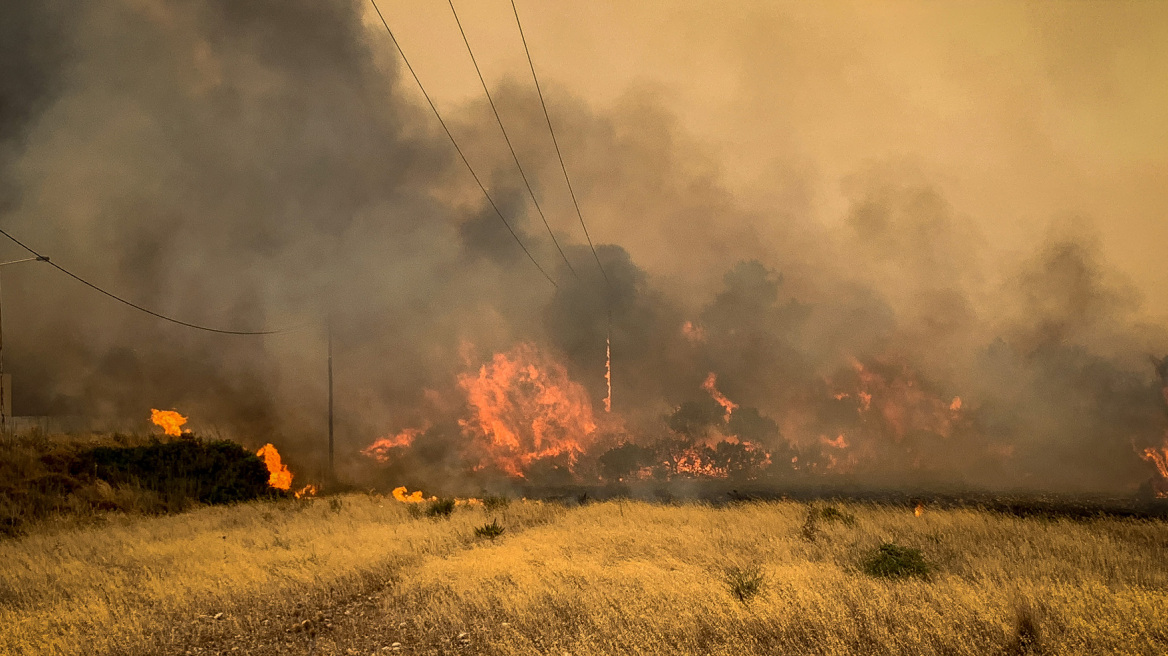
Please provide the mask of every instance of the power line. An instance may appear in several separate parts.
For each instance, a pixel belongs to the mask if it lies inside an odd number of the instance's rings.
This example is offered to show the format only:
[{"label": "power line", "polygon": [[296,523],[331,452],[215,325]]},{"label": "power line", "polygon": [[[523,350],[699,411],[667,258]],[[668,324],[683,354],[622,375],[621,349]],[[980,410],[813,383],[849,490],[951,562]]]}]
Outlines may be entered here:
[{"label": "power line", "polygon": [[220,329],[187,322],[167,316],[144,307],[106,290],[88,281],[66,269],[49,258],[33,249],[0,228],[0,233],[19,246],[35,256],[37,260],[44,261],[59,271],[104,295],[130,307],[160,319],[176,324],[195,329],[213,333],[235,335],[268,335],[286,332],[292,329],[287,329],[256,331],[241,331]]},{"label": "power line", "polygon": [[496,120],[501,130],[507,145],[523,181],[536,209],[552,240],[564,261],[574,276],[579,277],[556,238],[536,197],[505,128],[473,52],[452,0],[447,0],[451,9],[470,57]]},{"label": "power line", "polygon": [[557,283],[538,262],[503,215],[476,173],[441,116],[434,103],[422,84],[419,77],[413,68],[377,5],[375,0],[370,0],[394,45],[418,86],[438,121],[478,186],[500,220],[523,251],[540,272],[554,287],[558,288]]},{"label": "power line", "polygon": [[606,285],[610,285],[608,277],[600,260],[589,233],[571,183],[554,130],[542,91],[535,70],[530,52],[514,0],[511,0],[513,11],[523,44],[529,65],[547,124],[564,177],[568,189],[579,220],[597,265],[605,281]]}]

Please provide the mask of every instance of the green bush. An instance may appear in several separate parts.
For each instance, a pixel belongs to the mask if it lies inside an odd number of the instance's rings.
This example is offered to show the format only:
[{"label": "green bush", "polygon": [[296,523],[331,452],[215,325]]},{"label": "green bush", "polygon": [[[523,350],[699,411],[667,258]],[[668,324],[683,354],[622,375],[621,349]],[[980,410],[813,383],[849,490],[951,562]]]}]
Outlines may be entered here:
[{"label": "green bush", "polygon": [[69,466],[70,473],[76,476],[89,474],[114,486],[135,485],[151,490],[176,501],[191,500],[208,504],[219,504],[251,500],[269,493],[269,474],[262,460],[252,452],[236,443],[222,440],[207,442],[193,438],[185,438],[176,441],[131,447],[116,447],[100,446],[81,453]]},{"label": "green bush", "polygon": [[197,503],[215,504],[250,500],[272,492],[268,485],[268,473],[262,461],[250,451],[235,443],[223,441],[206,442],[190,437],[170,442],[152,441],[129,445],[124,435],[103,439],[103,444],[55,442],[44,437],[18,438],[0,443],[0,534],[19,534],[27,524],[55,515],[87,516],[106,511],[161,513],[182,511]]},{"label": "green bush", "polygon": [[883,543],[878,547],[864,560],[862,568],[865,573],[875,577],[903,579],[912,577],[926,579],[930,576],[932,568],[919,549],[901,546],[894,543]]},{"label": "green bush", "polygon": [[851,527],[855,525],[856,521],[855,515],[850,513],[844,512],[833,506],[828,506],[819,510],[819,517],[826,522],[838,522],[842,523],[846,526]]},{"label": "green bush", "polygon": [[487,512],[493,512],[501,510],[505,510],[508,506],[510,501],[508,497],[500,495],[487,495],[489,496],[484,496],[482,500],[484,509]]},{"label": "green bush", "polygon": [[426,509],[426,515],[430,517],[449,517],[453,512],[456,504],[454,499],[450,498],[440,498],[430,502]]}]

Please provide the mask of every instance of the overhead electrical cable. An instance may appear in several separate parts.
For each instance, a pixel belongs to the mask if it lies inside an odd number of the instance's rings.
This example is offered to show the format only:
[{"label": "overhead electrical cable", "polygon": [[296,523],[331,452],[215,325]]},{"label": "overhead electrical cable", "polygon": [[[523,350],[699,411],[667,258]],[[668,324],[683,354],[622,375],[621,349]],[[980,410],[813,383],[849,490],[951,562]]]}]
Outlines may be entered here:
[{"label": "overhead electrical cable", "polygon": [[447,0],[463,40],[487,99],[525,186],[540,217],[552,240],[564,261],[573,275],[579,277],[556,238],[537,199],[502,121],[471,47],[452,0]]},{"label": "overhead electrical cable", "polygon": [[33,249],[1,228],[0,233],[19,246],[35,256],[38,260],[43,261],[68,276],[102,294],[121,303],[162,320],[194,329],[213,333],[235,335],[269,335],[287,332],[294,329],[281,329],[254,331],[228,330],[205,326],[180,320],[149,309],[106,290],[66,269],[48,257]]},{"label": "overhead electrical cable", "polygon": [[597,265],[607,285],[609,284],[609,280],[592,241],[571,183],[554,130],[530,52],[514,0],[511,0],[513,11],[529,65],[547,124],[564,177],[565,181],[582,228]]},{"label": "overhead electrical cable", "polygon": [[606,367],[605,376],[607,391],[604,403],[606,412],[612,412],[612,354],[611,350],[612,324],[612,290],[611,283],[601,262],[590,235],[572,185],[558,142],[542,90],[534,66],[532,58],[515,2],[511,0],[513,12],[543,112],[568,191],[588,244],[598,268],[604,280],[606,289]]},{"label": "overhead electrical cable", "polygon": [[540,272],[553,286],[558,288],[558,284],[538,262],[504,216],[471,165],[440,114],[435,104],[421,82],[419,77],[409,61],[379,8],[374,0],[370,1],[394,45],[425,98],[435,116],[463,162],[497,216],[523,251]]}]

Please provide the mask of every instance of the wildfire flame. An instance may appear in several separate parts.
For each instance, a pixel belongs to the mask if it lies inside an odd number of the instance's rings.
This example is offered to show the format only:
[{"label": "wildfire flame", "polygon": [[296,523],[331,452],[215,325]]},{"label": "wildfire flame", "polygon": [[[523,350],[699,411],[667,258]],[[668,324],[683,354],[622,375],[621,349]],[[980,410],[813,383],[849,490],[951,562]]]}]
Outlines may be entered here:
[{"label": "wildfire flame", "polygon": [[611,339],[610,335],[606,337],[606,371],[605,375],[607,390],[607,394],[604,401],[605,411],[611,413],[612,401],[611,359]]},{"label": "wildfire flame", "polygon": [[1166,436],[1162,447],[1146,447],[1141,455],[1144,460],[1152,463],[1155,467],[1160,477],[1159,484],[1155,491],[1157,497],[1164,498],[1168,498],[1168,436]]},{"label": "wildfire flame", "polygon": [[314,484],[309,484],[300,490],[295,492],[294,494],[297,499],[305,497],[309,497],[314,496],[318,493],[318,489]]},{"label": "wildfire flame", "polygon": [[490,363],[481,366],[476,374],[460,374],[459,385],[465,392],[472,417],[460,421],[463,430],[475,439],[484,452],[483,460],[516,477],[523,477],[527,468],[534,460],[563,455],[571,468],[580,453],[595,440],[596,424],[589,399],[584,389],[570,379],[564,366],[544,356],[531,344],[522,344],[507,353],[497,353]]},{"label": "wildfire flame", "polygon": [[829,439],[825,436],[820,436],[820,441],[827,446],[838,449],[847,449],[849,445],[844,434],[840,433],[835,439]]},{"label": "wildfire flame", "polygon": [[263,459],[269,473],[269,486],[281,490],[290,490],[293,475],[287,467],[282,463],[281,456],[273,445],[269,443],[258,450],[256,455]]},{"label": "wildfire flame", "polygon": [[187,423],[188,418],[183,416],[176,411],[151,409],[151,421],[157,426],[161,427],[166,435],[177,437],[182,435],[182,426]]},{"label": "wildfire flame", "polygon": [[407,487],[403,486],[394,488],[391,495],[398,501],[404,503],[421,503],[427,500],[424,496],[422,491],[418,490],[412,493],[407,493]]},{"label": "wildfire flame", "polygon": [[390,461],[390,450],[398,448],[407,448],[411,446],[418,435],[422,433],[424,429],[414,428],[407,428],[393,436],[380,438],[361,451],[362,455],[372,458],[378,462],[385,463]]},{"label": "wildfire flame", "polygon": [[915,517],[921,517],[924,511],[923,503],[918,502],[915,507],[914,512]]},{"label": "wildfire flame", "polygon": [[711,371],[707,376],[702,386],[718,404],[722,406],[725,410],[724,421],[729,422],[732,412],[740,406],[730,400],[716,388],[717,375]]}]

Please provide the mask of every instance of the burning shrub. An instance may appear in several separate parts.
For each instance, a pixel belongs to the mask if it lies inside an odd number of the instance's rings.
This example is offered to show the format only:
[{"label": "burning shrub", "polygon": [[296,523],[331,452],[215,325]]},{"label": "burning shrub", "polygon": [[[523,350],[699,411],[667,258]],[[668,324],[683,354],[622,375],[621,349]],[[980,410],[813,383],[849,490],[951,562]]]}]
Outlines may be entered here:
[{"label": "burning shrub", "polygon": [[453,513],[456,503],[455,499],[451,498],[439,498],[430,502],[425,511],[426,516],[431,517],[448,517]]},{"label": "burning shrub", "polygon": [[493,540],[503,534],[505,528],[499,525],[497,519],[492,521],[492,523],[475,528],[474,532],[476,537],[483,538],[487,538]]},{"label": "burning shrub", "polygon": [[866,558],[862,567],[864,572],[875,577],[902,579],[914,577],[924,579],[928,578],[932,569],[919,549],[901,546],[894,543],[883,543]]},{"label": "burning shrub", "polygon": [[759,566],[755,565],[744,567],[733,566],[726,570],[725,581],[730,591],[740,602],[745,603],[763,591],[765,584],[765,576]]},{"label": "burning shrub", "polygon": [[657,459],[653,450],[633,443],[627,442],[611,449],[600,456],[598,460],[600,472],[605,479],[612,481],[622,480],[639,471],[654,464]]},{"label": "burning shrub", "polygon": [[235,442],[223,441],[204,442],[193,438],[126,448],[102,446],[81,453],[69,468],[76,476],[88,473],[113,485],[137,485],[178,501],[187,499],[210,504],[231,503],[254,499],[269,493],[269,471],[257,456]]},{"label": "burning shrub", "polygon": [[131,438],[116,435],[102,439],[103,443],[62,443],[43,439],[16,439],[0,445],[0,534],[18,534],[26,524],[55,514],[84,515],[105,511],[160,513],[182,511],[195,502],[212,504],[250,500],[268,493],[268,473],[260,458],[231,442],[205,442],[189,437],[163,444],[154,439],[146,443],[125,445]]}]

